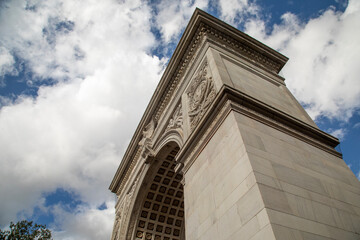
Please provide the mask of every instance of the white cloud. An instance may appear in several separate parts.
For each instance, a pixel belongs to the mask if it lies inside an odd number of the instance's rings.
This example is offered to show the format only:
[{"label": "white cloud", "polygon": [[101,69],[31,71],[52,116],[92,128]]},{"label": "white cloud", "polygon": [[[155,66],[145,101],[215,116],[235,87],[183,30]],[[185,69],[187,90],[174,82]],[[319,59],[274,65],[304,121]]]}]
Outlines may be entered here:
[{"label": "white cloud", "polygon": [[[64,220],[57,222],[64,232],[57,233],[57,239],[106,239],[111,233],[114,211],[114,195],[107,189],[130,139],[151,96],[164,68],[164,60],[148,54],[156,39],[150,31],[150,16],[151,9],[140,1],[40,1],[26,7],[22,1],[14,1],[4,2],[9,6],[0,10],[0,23],[6,19],[7,24],[1,24],[0,37],[7,59],[11,59],[8,54],[13,52],[27,64],[27,70],[35,74],[31,81],[41,81],[52,77],[54,85],[40,87],[37,97],[21,96],[13,103],[3,97],[0,114],[0,175],[3,179],[0,183],[0,226],[16,220],[16,215],[31,216],[34,206],[42,206],[39,201],[44,193],[54,191],[60,187],[77,193],[82,201],[87,204],[75,213],[68,213],[59,210],[56,218]],[[95,208],[105,201],[109,207],[106,211]],[[7,60],[2,66],[11,66],[14,62]]]},{"label": "white cloud", "polygon": [[[9,7],[0,10],[0,26],[0,75],[16,74],[14,54],[26,64],[26,70],[34,74],[30,80],[36,83],[52,78],[54,85],[40,88],[37,97],[21,96],[14,102],[0,96],[0,177],[0,225],[8,224],[20,211],[23,216],[30,216],[35,205],[56,215],[56,223],[63,231],[55,231],[56,239],[109,239],[114,217],[114,197],[107,189],[136,126],[164,69],[165,60],[149,54],[150,49],[157,44],[151,30],[152,9],[141,1],[97,1],[93,0],[79,1],[13,1],[4,2]],[[288,85],[300,100],[309,105],[309,109],[315,117],[320,114],[345,119],[350,116],[359,102],[359,87],[356,76],[360,75],[356,65],[359,61],[359,33],[354,31],[359,23],[359,8],[353,0],[343,15],[330,9],[308,23],[303,25],[292,13],[283,15],[283,24],[275,27],[271,35],[266,35],[265,23],[256,17],[247,23],[247,29],[255,37],[282,51],[291,58],[284,72]],[[209,3],[204,0],[191,1],[165,1],[157,4],[158,14],[155,18],[155,23],[160,30],[162,39],[167,43],[177,38],[180,32],[186,25],[195,7],[206,9]],[[71,214],[57,205],[44,209],[43,193],[55,191],[59,187],[76,192],[86,205],[81,205]],[[222,18],[231,23],[237,23],[242,12],[257,14],[258,7],[245,1],[218,1],[222,11]],[[105,201],[108,207],[105,211],[96,209]]]},{"label": "white cloud", "polygon": [[292,13],[287,13],[283,15],[283,23],[280,25],[275,25],[273,31],[267,35],[265,29],[265,24],[262,20],[256,19],[250,20],[246,25],[246,32],[268,45],[278,50],[290,58],[289,62],[285,66],[283,71],[288,87],[300,101],[306,105],[306,109],[313,118],[315,118],[321,115],[343,121],[347,121],[360,105],[360,86],[358,78],[360,74],[360,70],[357,65],[360,60],[360,46],[357,44],[360,40],[360,33],[353,30],[360,28],[360,5],[358,1],[349,1],[349,5],[344,13],[336,12],[331,8],[325,11],[318,17],[306,23],[301,23]]},{"label": "white cloud", "polygon": [[[73,79],[77,77],[94,74],[95,70],[107,66],[117,58],[130,57],[140,49],[145,50],[151,47],[155,40],[150,32],[150,9],[139,1],[130,1],[119,3],[112,1],[90,1],[40,1],[33,4],[33,10],[25,10],[22,1],[12,1],[6,2],[9,8],[0,15],[0,21],[10,23],[0,28],[1,41],[6,49],[10,49],[27,62],[31,70],[40,80],[51,77],[58,81],[67,78]],[[68,30],[64,27],[65,23],[70,26]],[[14,24],[18,28],[13,28]]]},{"label": "white cloud", "polygon": [[67,231],[59,231],[53,230],[53,235],[55,239],[74,240],[102,239],[111,239],[112,228],[114,220],[114,208],[115,206],[113,202],[106,203],[109,205],[107,209],[103,210],[81,206],[76,210],[76,214],[71,214],[63,210],[62,207],[58,205],[53,207],[53,213],[55,213],[57,217],[58,224],[64,226]]},{"label": "white cloud", "polygon": [[196,0],[194,1],[190,0],[180,1],[174,0],[169,1],[163,1],[159,3],[156,7],[158,11],[158,13],[155,19],[157,27],[159,28],[165,43],[168,43],[176,38],[178,38],[180,33],[183,28],[185,28],[188,22],[196,7],[197,7],[205,11],[208,5],[208,0]]},{"label": "white cloud", "polygon": [[327,132],[332,135],[336,137],[342,141],[343,141],[345,136],[347,132],[347,130],[343,128],[338,128],[340,129],[328,129]]},{"label": "white cloud", "polygon": [[283,49],[289,44],[290,40],[298,34],[298,32],[302,30],[302,24],[294,14],[287,12],[281,16],[282,23],[279,25],[275,24],[272,31],[270,35],[266,35],[266,23],[262,19],[258,18],[252,18],[245,23],[245,29],[247,34],[260,41],[263,41],[269,46],[276,49],[281,52],[285,50]]},{"label": "white cloud", "polygon": [[6,74],[11,75],[17,75],[18,73],[15,67],[14,66],[15,62],[14,58],[5,47],[1,47],[0,45],[0,87],[4,87],[5,86],[5,82],[3,81],[4,77]]},{"label": "white cloud", "polygon": [[219,0],[219,5],[221,13],[220,18],[224,20],[226,22],[232,25],[237,25],[242,22],[246,21],[246,18],[250,15],[254,15],[254,16],[258,14],[260,9],[256,3],[248,1],[249,0]]}]

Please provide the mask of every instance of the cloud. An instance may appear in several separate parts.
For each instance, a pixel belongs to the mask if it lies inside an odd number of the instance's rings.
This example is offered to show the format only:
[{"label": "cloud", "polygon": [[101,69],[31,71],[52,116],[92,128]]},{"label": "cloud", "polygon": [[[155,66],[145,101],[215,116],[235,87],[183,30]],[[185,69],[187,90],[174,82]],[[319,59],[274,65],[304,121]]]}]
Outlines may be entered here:
[{"label": "cloud", "polygon": [[[0,28],[1,41],[5,49],[13,51],[18,56],[27,62],[29,70],[34,74],[36,80],[43,80],[52,77],[56,81],[76,78],[94,74],[95,70],[106,66],[117,58],[130,57],[140,49],[145,50],[151,47],[154,43],[155,39],[150,32],[150,9],[139,1],[127,1],[120,3],[113,1],[105,1],[99,2],[90,0],[86,2],[80,1],[42,1],[24,5],[22,1],[12,1],[6,2],[7,8],[3,8],[0,20],[8,23]],[[13,28],[14,24],[18,28]],[[121,50],[116,52],[113,50]]]},{"label": "cloud", "polygon": [[74,239],[78,240],[99,239],[111,239],[112,228],[114,220],[114,208],[115,206],[113,201],[109,201],[111,202],[107,202],[109,208],[102,210],[95,208],[90,208],[85,206],[81,206],[75,210],[76,214],[72,214],[62,208],[60,204],[52,207],[59,225],[63,226],[68,231],[58,231],[54,230],[53,233],[55,239],[73,240]]},{"label": "cloud", "polygon": [[208,5],[208,0],[197,0],[193,1],[189,0],[181,1],[172,0],[170,1],[162,1],[158,3],[155,7],[157,12],[158,12],[155,18],[156,25],[159,29],[162,37],[165,43],[169,43],[169,42],[174,40],[180,36],[181,30],[185,28],[188,22],[196,7],[205,10]]},{"label": "cloud", "polygon": [[[76,211],[69,213],[59,207],[56,213],[56,220],[61,230],[56,234],[58,239],[109,239],[114,218],[114,197],[107,188],[120,162],[127,145],[164,69],[165,60],[151,55],[150,50],[155,43],[155,38],[150,29],[151,9],[140,1],[88,1],[45,1],[35,2],[9,1],[2,4],[0,15],[0,22],[7,21],[0,27],[1,54],[7,58],[2,64],[3,73],[9,74],[14,63],[11,58],[15,55],[26,63],[26,71],[33,74],[31,80],[37,82],[40,86],[36,96],[21,95],[13,102],[5,98],[0,99],[3,105],[0,111],[0,172],[2,178],[0,185],[0,225],[3,226],[21,216],[32,217],[34,208],[41,206],[42,194],[53,192],[60,188],[76,193],[83,204]],[[101,210],[96,208],[105,201],[109,209]],[[48,207],[48,211],[56,211],[54,206]],[[50,79],[52,84],[43,86]]]},{"label": "cloud", "polygon": [[246,23],[246,32],[268,45],[278,50],[290,58],[289,62],[285,66],[283,71],[288,87],[306,108],[311,117],[316,118],[320,116],[324,116],[342,121],[347,121],[360,106],[360,86],[358,83],[358,78],[360,71],[356,64],[360,61],[360,46],[356,43],[360,41],[360,33],[353,30],[360,27],[360,5],[358,1],[350,1],[344,13],[336,12],[332,7],[321,13],[319,17],[312,19],[305,23],[301,23],[293,13],[287,13],[282,16],[282,24],[273,26],[273,30],[268,35],[266,32],[266,23],[260,19],[252,19]]},{"label": "cloud", "polygon": [[[18,216],[32,216],[35,206],[46,212],[51,212],[55,217],[54,234],[57,239],[109,239],[114,218],[114,196],[107,189],[133,133],[164,69],[166,60],[151,54],[151,49],[158,44],[157,37],[163,40],[164,47],[176,40],[196,7],[204,9],[210,6],[206,0],[188,1],[164,1],[150,7],[141,1],[93,1],[14,1],[2,2],[0,12],[0,28],[0,77],[18,73],[16,58],[24,63],[24,71],[31,74],[30,81],[40,86],[36,96],[20,95],[14,102],[0,95],[0,174],[2,178],[0,185],[0,226],[6,225]],[[307,105],[314,118],[322,114],[334,118],[347,119],[359,105],[359,85],[356,78],[359,74],[356,64],[359,60],[359,34],[355,30],[359,21],[359,7],[355,1],[350,2],[344,14],[329,9],[307,23],[302,23],[291,13],[283,14],[283,24],[274,26],[270,34],[266,33],[266,23],[257,16],[260,7],[246,1],[233,1],[231,5],[219,0],[222,18],[231,23],[245,21],[240,12],[255,16],[247,20],[245,29],[255,37],[280,50],[291,58],[284,71],[288,85],[298,98]],[[59,188],[76,193],[82,203],[71,213],[61,204],[45,206],[43,194],[55,192]],[[155,36],[151,27],[159,28],[160,36]],[[97,209],[105,201],[108,209]]]},{"label": "cloud", "polygon": [[338,128],[340,129],[328,129],[327,132],[332,135],[336,137],[342,141],[343,141],[345,136],[347,132],[347,130],[342,128]]},{"label": "cloud", "polygon": [[10,53],[5,47],[0,47],[0,87],[4,87],[5,86],[4,77],[6,75],[17,75],[18,73],[15,67],[14,66],[15,62],[14,58]]},{"label": "cloud", "polygon": [[245,0],[220,0],[219,2],[219,6],[221,13],[220,18],[224,20],[226,22],[232,25],[237,25],[240,23],[245,22],[248,17],[250,16],[255,17],[258,13],[259,15],[260,8],[256,3],[251,1]]}]

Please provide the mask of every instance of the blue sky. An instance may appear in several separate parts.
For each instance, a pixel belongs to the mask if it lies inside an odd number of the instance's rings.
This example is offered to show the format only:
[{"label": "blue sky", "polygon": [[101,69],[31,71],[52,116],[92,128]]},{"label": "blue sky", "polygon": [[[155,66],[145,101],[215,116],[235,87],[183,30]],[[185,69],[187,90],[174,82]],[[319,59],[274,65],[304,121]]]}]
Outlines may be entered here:
[{"label": "blue sky", "polygon": [[305,108],[321,129],[340,138],[341,144],[337,149],[343,153],[344,159],[356,176],[360,179],[360,114],[360,69],[357,65],[360,61],[360,2],[355,0],[288,1],[268,0],[228,0],[156,1],[123,0],[85,1],[68,0],[34,1],[0,1],[0,165],[0,227],[24,218],[48,225],[52,229],[56,239],[110,239],[114,217],[115,196],[108,191],[108,187],[139,121],[182,33],[196,7],[201,8],[252,36],[290,58],[281,73],[286,79],[287,86]]}]

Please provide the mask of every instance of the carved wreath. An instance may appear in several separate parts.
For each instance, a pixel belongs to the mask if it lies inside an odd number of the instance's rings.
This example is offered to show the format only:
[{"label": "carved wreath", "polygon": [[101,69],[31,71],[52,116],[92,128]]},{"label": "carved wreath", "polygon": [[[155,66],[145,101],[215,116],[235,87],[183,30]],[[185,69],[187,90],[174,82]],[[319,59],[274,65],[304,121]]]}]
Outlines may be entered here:
[{"label": "carved wreath", "polygon": [[188,98],[189,110],[188,114],[190,118],[190,126],[192,130],[196,127],[200,120],[211,104],[215,97],[216,93],[213,81],[211,76],[208,76],[208,70],[207,72],[208,64],[206,60],[204,64],[199,71],[197,75],[193,80],[187,92]]}]

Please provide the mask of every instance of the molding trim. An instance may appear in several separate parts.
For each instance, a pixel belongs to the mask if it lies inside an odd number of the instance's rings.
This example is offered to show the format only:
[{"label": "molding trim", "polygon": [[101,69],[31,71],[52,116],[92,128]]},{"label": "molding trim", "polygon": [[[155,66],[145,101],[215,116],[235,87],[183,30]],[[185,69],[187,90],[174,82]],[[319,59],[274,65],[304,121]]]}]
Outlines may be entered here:
[{"label": "molding trim", "polygon": [[312,126],[298,120],[291,116],[255,99],[240,91],[224,85],[217,96],[216,99],[202,120],[190,136],[176,157],[177,162],[184,164],[181,170],[186,173],[202,150],[231,111],[235,111],[258,121],[287,134],[338,157],[342,158],[342,154],[338,152],[334,149],[339,143],[338,139]]},{"label": "molding trim", "polygon": [[266,69],[271,72],[278,74],[284,65],[279,61],[277,61],[269,57],[265,54],[254,47],[248,45],[240,40],[238,40],[210,26],[204,24],[202,27],[204,28],[204,34],[210,38],[215,39],[215,42],[219,42],[223,44],[228,48],[230,48],[252,63],[260,66],[264,69]]}]

